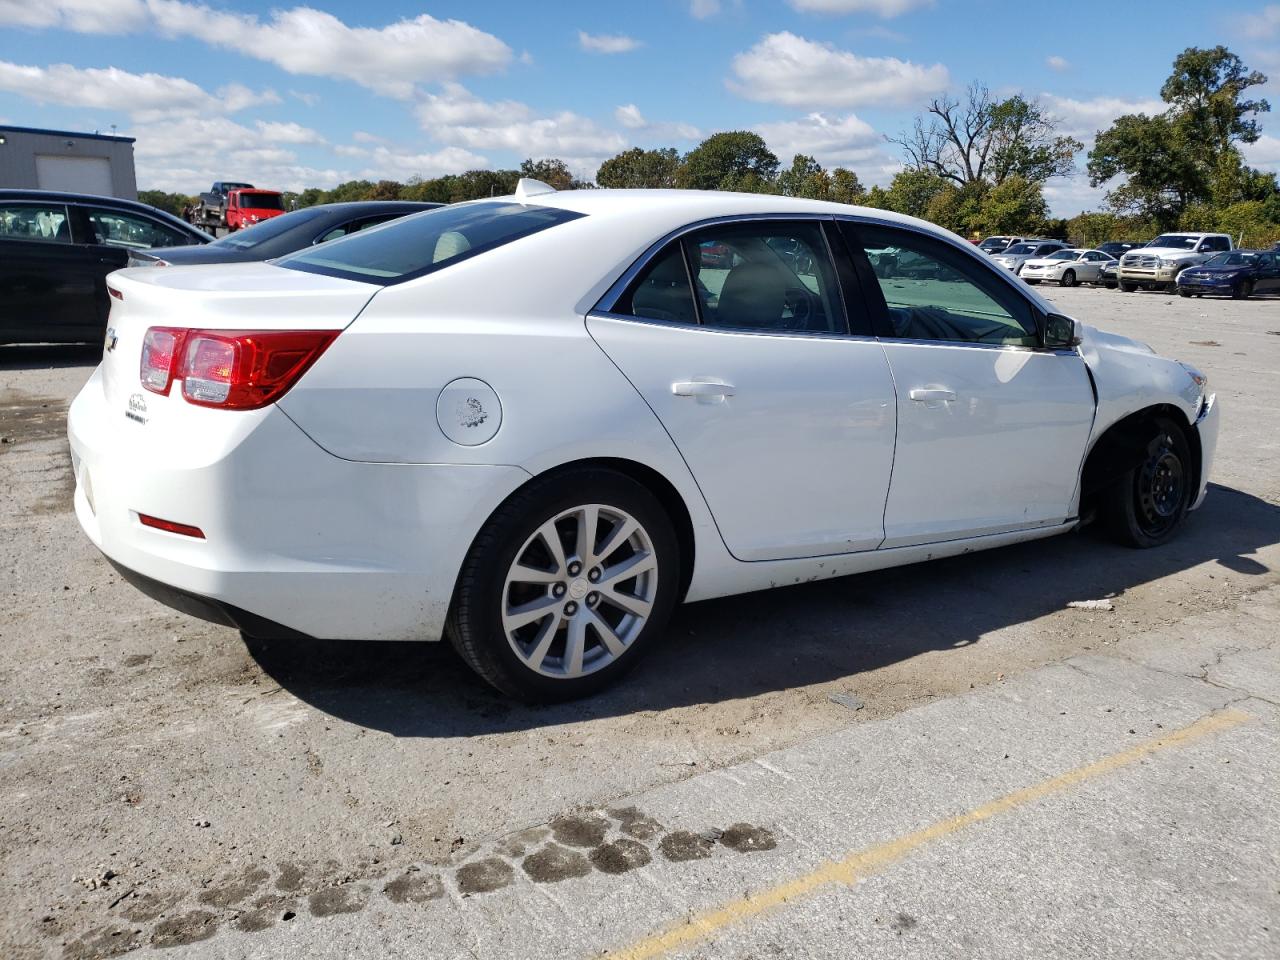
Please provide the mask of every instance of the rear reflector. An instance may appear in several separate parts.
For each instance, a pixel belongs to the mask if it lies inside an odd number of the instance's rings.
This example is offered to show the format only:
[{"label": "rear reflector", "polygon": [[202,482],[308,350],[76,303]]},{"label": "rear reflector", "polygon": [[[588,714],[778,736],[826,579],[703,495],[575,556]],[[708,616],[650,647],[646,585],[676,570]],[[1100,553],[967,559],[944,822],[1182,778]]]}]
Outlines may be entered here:
[{"label": "rear reflector", "polygon": [[122,292],[115,288],[108,286],[107,289],[110,296],[115,299],[123,301],[124,297]]},{"label": "rear reflector", "polygon": [[183,397],[192,404],[225,409],[249,410],[269,405],[285,394],[338,336],[339,330],[307,331],[218,331],[155,327],[148,330],[144,339],[141,369],[142,386],[157,393],[167,394],[173,382],[181,379]]},{"label": "rear reflector", "polygon": [[174,522],[142,514],[137,514],[142,525],[169,532],[203,540],[205,536],[198,527]]}]

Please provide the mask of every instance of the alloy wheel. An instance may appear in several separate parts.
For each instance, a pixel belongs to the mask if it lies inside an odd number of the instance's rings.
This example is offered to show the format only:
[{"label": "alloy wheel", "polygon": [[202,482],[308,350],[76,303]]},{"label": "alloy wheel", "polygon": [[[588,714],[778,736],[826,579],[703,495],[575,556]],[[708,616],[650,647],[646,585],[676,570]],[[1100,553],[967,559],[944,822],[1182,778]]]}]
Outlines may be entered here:
[{"label": "alloy wheel", "polygon": [[508,644],[527,668],[550,678],[569,679],[590,675],[621,658],[643,630],[652,613],[658,585],[657,555],[650,535],[636,519],[621,509],[603,504],[586,504],[562,511],[539,526],[518,551],[507,573],[502,593],[501,623]]}]

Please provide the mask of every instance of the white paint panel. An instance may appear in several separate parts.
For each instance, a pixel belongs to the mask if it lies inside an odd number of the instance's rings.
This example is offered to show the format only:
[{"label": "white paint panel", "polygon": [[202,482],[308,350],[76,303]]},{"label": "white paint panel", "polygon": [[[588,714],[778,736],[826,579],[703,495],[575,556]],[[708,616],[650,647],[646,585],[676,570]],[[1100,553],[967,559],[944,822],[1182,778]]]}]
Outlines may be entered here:
[{"label": "white paint panel", "polygon": [[109,158],[99,157],[36,155],[38,189],[108,196],[113,196],[112,172]]}]

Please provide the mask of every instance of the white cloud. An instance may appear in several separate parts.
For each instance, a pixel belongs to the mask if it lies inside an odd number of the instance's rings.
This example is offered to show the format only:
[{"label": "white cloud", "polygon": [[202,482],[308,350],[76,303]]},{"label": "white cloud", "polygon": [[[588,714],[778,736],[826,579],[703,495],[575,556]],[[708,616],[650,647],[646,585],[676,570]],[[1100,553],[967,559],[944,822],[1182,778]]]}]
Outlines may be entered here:
[{"label": "white cloud", "polygon": [[1271,4],[1254,13],[1241,15],[1235,17],[1238,31],[1251,39],[1268,39],[1275,36],[1280,35],[1280,4]]},{"label": "white cloud", "polygon": [[689,7],[691,16],[697,19],[706,19],[714,16],[720,12],[721,8],[720,0],[690,0]]},{"label": "white cloud", "polygon": [[1052,69],[1058,72],[1064,72],[1070,68],[1070,62],[1064,58],[1058,55],[1050,55],[1046,60],[1046,64]]},{"label": "white cloud", "polygon": [[458,84],[448,84],[441,95],[426,94],[420,101],[415,111],[421,127],[440,143],[472,149],[498,149],[511,151],[521,156],[575,158],[585,164],[612,156],[626,146],[624,139],[615,131],[604,129],[591,120],[569,111],[563,111],[544,116],[537,115],[525,104],[513,100],[483,101]]},{"label": "white cloud", "polygon": [[315,94],[291,89],[288,91],[291,96],[309,107],[313,107],[319,104],[321,98]]},{"label": "white cloud", "polygon": [[353,133],[352,138],[359,143],[385,143],[386,141],[384,137],[365,131],[358,130]]},{"label": "white cloud", "polygon": [[730,89],[747,99],[804,108],[896,104],[917,105],[926,97],[944,90],[949,82],[948,70],[941,63],[927,67],[894,58],[862,57],[829,44],[811,41],[788,32],[765,35],[753,48],[734,57],[732,67],[736,80],[727,81]]},{"label": "white cloud", "polygon": [[145,28],[151,18],[145,0],[55,0],[49,3],[36,0],[0,0],[0,24],[4,25],[42,29],[53,28],[83,33],[114,34],[129,32]]},{"label": "white cloud", "polygon": [[1119,116],[1136,113],[1151,115],[1162,112],[1169,106],[1159,99],[1129,99],[1105,96],[1084,100],[1062,97],[1044,92],[1040,97],[1049,114],[1061,122],[1060,133],[1077,137],[1087,144],[1093,140],[1097,132],[1108,128]]},{"label": "white cloud", "polygon": [[886,19],[894,18],[919,8],[934,6],[934,0],[788,0],[789,4],[796,10],[803,12],[838,15],[862,13],[874,14]]},{"label": "white cloud", "polygon": [[799,120],[759,124],[755,128],[785,164],[796,154],[800,153],[812,156],[825,166],[865,164],[872,161],[882,162],[887,158],[883,150],[884,140],[880,133],[853,113],[843,117],[831,117],[815,112]]},{"label": "white cloud", "polygon": [[1052,216],[1070,218],[1082,212],[1102,209],[1107,188],[1103,187],[1091,187],[1087,175],[1077,173],[1071,176],[1048,181],[1042,188]]},{"label": "white cloud", "polygon": [[87,0],[0,0],[0,24],[101,33],[130,33],[149,29],[168,37],[190,37],[274,64],[292,74],[339,77],[394,97],[410,98],[416,83],[449,80],[462,75],[491,73],[508,65],[514,52],[500,39],[458,19],[443,20],[424,14],[380,27],[352,27],[328,13],[307,7],[273,10],[266,20],[254,14],[227,12],[183,0],[101,0],[93,5]]},{"label": "white cloud", "polygon": [[578,30],[578,39],[581,48],[589,52],[603,54],[614,54],[628,52],[636,49],[643,44],[631,37],[623,35],[589,34],[584,31]]},{"label": "white cloud", "polygon": [[327,141],[316,131],[293,122],[264,121],[260,120],[255,123],[263,138],[272,143],[305,144],[321,144]]},{"label": "white cloud", "polygon": [[80,68],[67,64],[55,64],[47,67],[29,66],[0,61],[0,89],[21,95],[37,103],[90,108],[116,115],[124,113],[143,121],[200,114],[225,114],[266,103],[279,103],[279,97],[271,91],[255,92],[240,84],[231,84],[211,94],[189,80],[152,73],[136,74],[115,68]]},{"label": "white cloud", "polygon": [[1247,163],[1254,166],[1270,172],[1280,173],[1280,137],[1264,134],[1254,144],[1244,144],[1241,148]]},{"label": "white cloud", "polygon": [[701,138],[701,133],[698,128],[690,124],[675,122],[649,122],[634,103],[617,107],[614,113],[615,121],[621,126],[638,134],[643,134],[650,140],[666,139],[673,140],[696,140]]},{"label": "white cloud", "polygon": [[387,179],[405,180],[415,176],[426,179],[467,170],[489,167],[489,160],[484,156],[454,147],[447,147],[439,151],[417,153],[404,151],[385,146],[379,146],[365,153],[368,158],[366,167],[358,173],[359,177],[372,180]]}]

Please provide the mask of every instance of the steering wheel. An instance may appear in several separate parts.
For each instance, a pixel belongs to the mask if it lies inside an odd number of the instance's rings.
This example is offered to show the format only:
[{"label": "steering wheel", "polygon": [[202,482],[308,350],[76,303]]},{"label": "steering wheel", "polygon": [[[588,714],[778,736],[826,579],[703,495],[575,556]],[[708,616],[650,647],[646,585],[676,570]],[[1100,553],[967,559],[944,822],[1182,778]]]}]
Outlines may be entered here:
[{"label": "steering wheel", "polygon": [[785,329],[802,330],[809,329],[810,322],[816,314],[815,297],[806,287],[787,287],[784,294],[784,306],[790,310],[791,316],[782,320],[782,325]]}]

